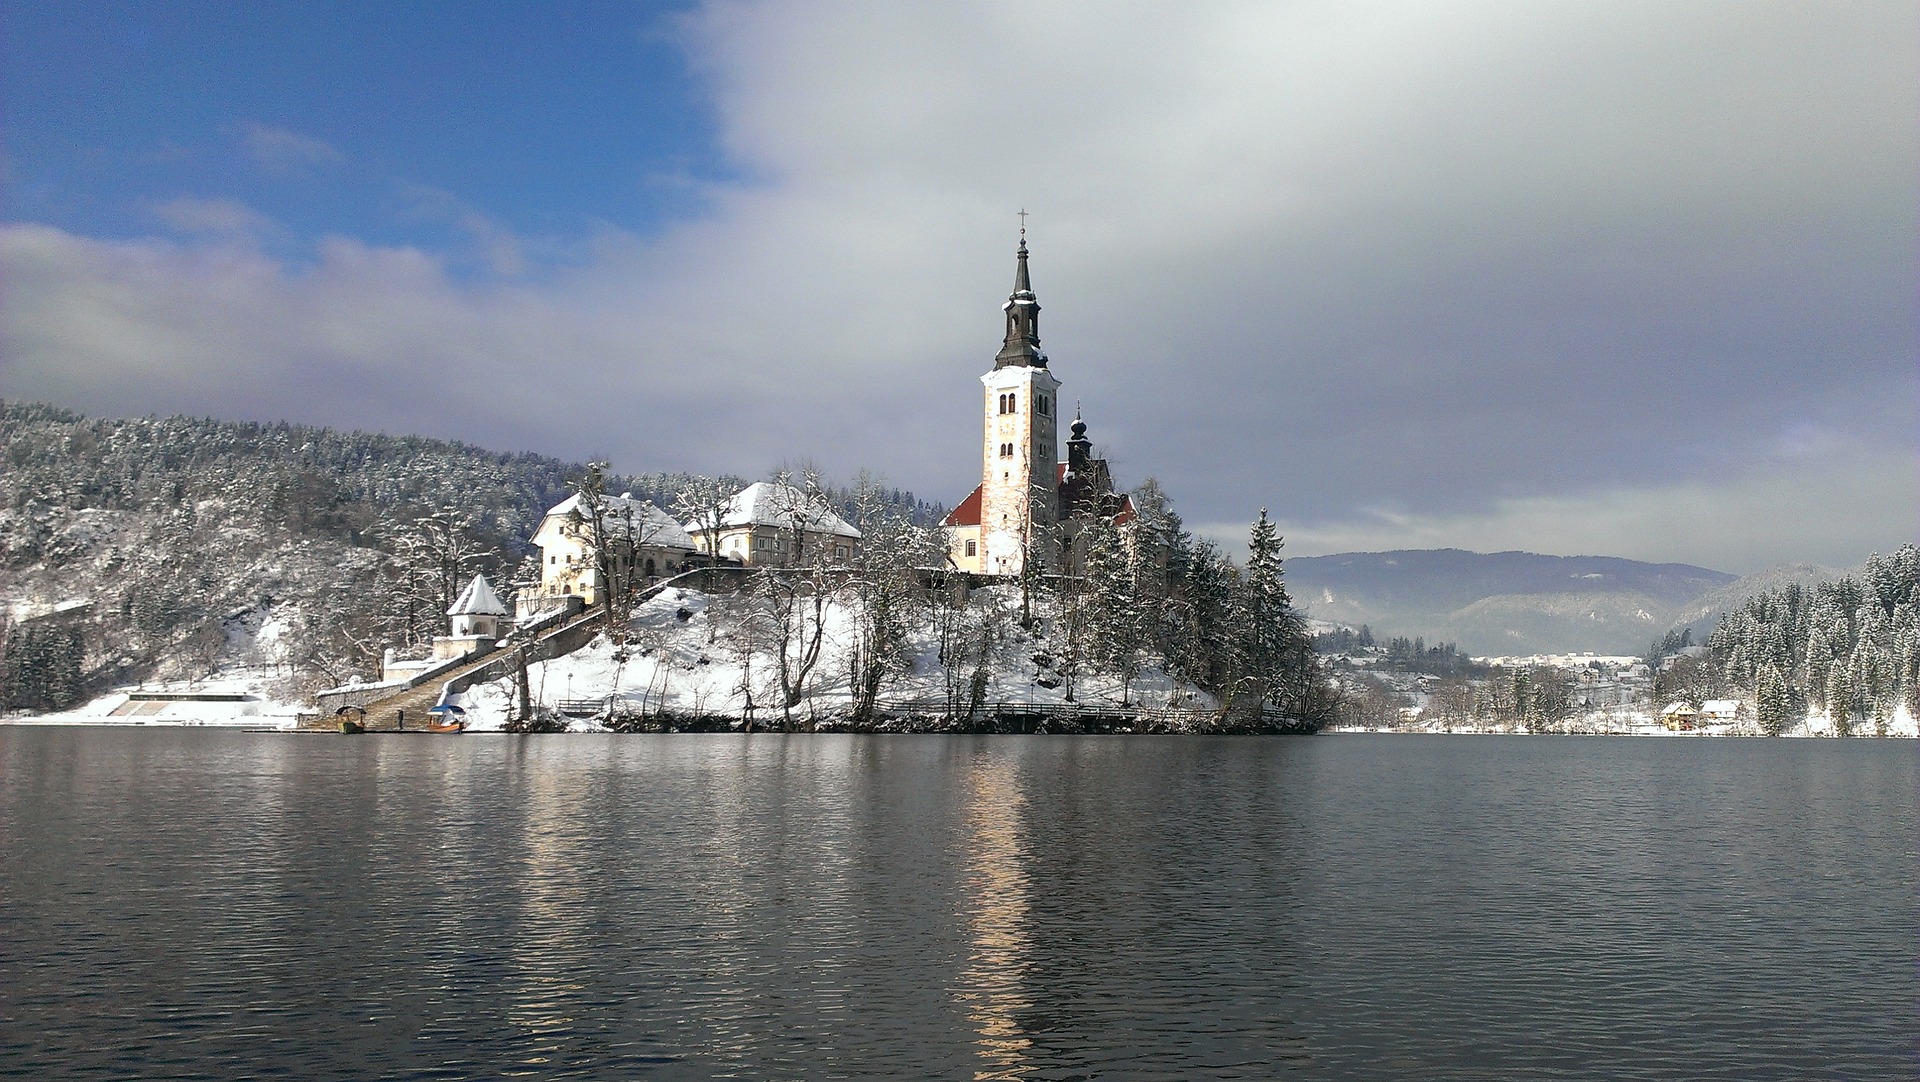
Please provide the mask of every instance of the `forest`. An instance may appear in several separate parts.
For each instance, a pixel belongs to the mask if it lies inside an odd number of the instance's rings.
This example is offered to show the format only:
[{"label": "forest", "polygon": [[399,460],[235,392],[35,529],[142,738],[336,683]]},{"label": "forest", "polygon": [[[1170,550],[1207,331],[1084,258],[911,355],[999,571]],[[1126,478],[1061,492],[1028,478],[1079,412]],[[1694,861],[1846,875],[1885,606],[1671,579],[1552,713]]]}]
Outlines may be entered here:
[{"label": "forest", "polygon": [[[466,578],[481,571],[498,583],[511,578],[542,512],[567,496],[586,466],[530,453],[501,453],[455,442],[280,423],[265,424],[187,417],[101,419],[42,404],[0,400],[0,595],[11,607],[0,610],[0,710],[60,710],[115,684],[196,676],[250,617],[270,611],[280,618],[289,697],[371,671],[385,644],[413,645],[442,630],[445,610]],[[670,506],[674,494],[703,479],[684,474],[656,473],[606,477],[607,487]],[[942,510],[895,489],[880,488],[875,497],[915,521],[933,521]]]},{"label": "forest", "polygon": [[[430,439],[185,417],[98,420],[46,405],[0,401],[5,469],[0,475],[0,599],[0,710],[61,710],[115,685],[202,676],[234,636],[259,630],[261,613],[273,613],[287,699],[373,673],[384,648],[418,649],[444,628],[445,610],[472,573],[486,573],[506,597],[529,582],[528,541],[543,511],[577,491],[628,492],[671,510],[744,481],[682,474],[605,475],[587,465]],[[1131,539],[1100,525],[1071,540],[1084,554],[1084,575],[1026,576],[1020,624],[1037,635],[1043,611],[1047,678],[1067,684],[1114,676],[1124,690],[1149,663],[1211,694],[1237,725],[1315,729],[1332,720],[1336,696],[1285,587],[1280,536],[1262,511],[1243,565],[1184,530],[1168,496],[1151,480],[1133,493],[1141,520]],[[868,535],[856,575],[763,575],[752,584],[766,621],[786,622],[780,680],[796,692],[818,662],[823,599],[844,594],[864,629],[851,664],[862,666],[854,709],[868,711],[899,664],[906,620],[940,620],[941,656],[975,685],[995,633],[981,612],[946,612],[909,571],[939,566],[943,550],[933,526],[943,510],[867,475],[846,489],[808,477],[807,490]]]},{"label": "forest", "polygon": [[1688,639],[1671,636],[1654,646],[1655,662],[1664,668],[1656,679],[1656,697],[1660,702],[1734,698],[1751,699],[1760,731],[1775,735],[1805,718],[1810,710],[1826,713],[1838,733],[1885,733],[1903,702],[1911,714],[1920,715],[1920,547],[1908,544],[1889,555],[1870,555],[1859,575],[1807,586],[1792,584],[1757,595],[1723,617],[1708,636],[1704,650],[1690,649]]}]

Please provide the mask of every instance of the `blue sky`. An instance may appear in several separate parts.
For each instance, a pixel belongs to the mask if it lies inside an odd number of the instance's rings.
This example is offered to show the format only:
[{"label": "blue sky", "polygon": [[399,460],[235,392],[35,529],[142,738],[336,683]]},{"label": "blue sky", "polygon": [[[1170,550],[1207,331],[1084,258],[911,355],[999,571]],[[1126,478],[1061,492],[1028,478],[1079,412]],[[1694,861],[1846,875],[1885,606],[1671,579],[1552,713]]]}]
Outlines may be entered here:
[{"label": "blue sky", "polygon": [[1920,203],[1920,36],[1909,3],[1113,3],[263,4],[0,3],[0,393],[111,415],[184,412],[412,432],[648,469],[760,472],[807,459],[844,478],[865,466],[929,498],[956,503],[978,478],[979,376],[991,363],[1011,272],[1016,209],[1027,207],[1048,353],[1124,484],[1158,476],[1192,526],[1230,538],[1264,505],[1284,524],[1292,553],[1440,546],[1622,555],[1746,571],[1800,559],[1845,565],[1911,538],[1920,515],[1915,209]]},{"label": "blue sky", "polygon": [[6,151],[12,167],[8,215],[100,237],[138,237],[155,231],[151,206],[184,196],[243,201],[302,239],[340,232],[385,245],[444,245],[451,241],[444,196],[485,211],[519,234],[579,236],[601,223],[643,234],[699,209],[698,187],[728,175],[714,141],[713,118],[672,35],[685,5],[583,4],[245,3],[7,3],[5,10]]}]

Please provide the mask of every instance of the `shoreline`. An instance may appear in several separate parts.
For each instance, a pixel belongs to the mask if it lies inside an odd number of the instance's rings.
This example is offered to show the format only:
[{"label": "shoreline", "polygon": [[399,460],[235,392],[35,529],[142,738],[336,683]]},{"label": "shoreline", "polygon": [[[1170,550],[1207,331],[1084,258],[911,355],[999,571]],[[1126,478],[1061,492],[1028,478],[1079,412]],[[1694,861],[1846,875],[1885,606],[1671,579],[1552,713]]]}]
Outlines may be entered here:
[{"label": "shoreline", "polygon": [[[710,726],[660,729],[572,728],[546,733],[515,733],[499,728],[470,728],[456,734],[430,732],[426,729],[376,730],[350,735],[398,736],[681,736],[685,735],[884,736],[1187,737],[1415,736],[1442,737],[1534,737],[1789,740],[1916,740],[1920,735],[1912,732],[1834,734],[1831,730],[1804,727],[1772,737],[1753,732],[1671,731],[1658,728],[1637,728],[1609,731],[1528,731],[1466,728],[1447,730],[1335,727],[1310,732],[1290,731],[1131,729],[1076,730],[975,727],[878,725],[862,729],[831,723],[790,730],[758,724],[752,732],[736,727]],[[304,726],[292,716],[266,715],[229,719],[148,720],[62,715],[0,717],[0,727],[43,728],[77,727],[130,730],[219,730],[261,734],[344,735],[332,728]]]}]

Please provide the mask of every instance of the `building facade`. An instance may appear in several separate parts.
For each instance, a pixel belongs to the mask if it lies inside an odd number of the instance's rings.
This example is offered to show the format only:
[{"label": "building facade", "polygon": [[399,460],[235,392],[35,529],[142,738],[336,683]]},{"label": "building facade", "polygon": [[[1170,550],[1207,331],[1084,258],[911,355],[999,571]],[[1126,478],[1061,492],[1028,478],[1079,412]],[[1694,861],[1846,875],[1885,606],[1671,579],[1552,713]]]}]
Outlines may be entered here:
[{"label": "building facade", "polygon": [[[633,589],[684,570],[695,546],[677,521],[650,502],[625,495],[600,497],[598,528],[605,533],[609,550],[609,571],[618,589]],[[532,540],[541,551],[541,592],[548,600],[578,597],[586,607],[596,603],[609,585],[602,582],[596,553],[595,518],[577,494],[548,510]]]}]

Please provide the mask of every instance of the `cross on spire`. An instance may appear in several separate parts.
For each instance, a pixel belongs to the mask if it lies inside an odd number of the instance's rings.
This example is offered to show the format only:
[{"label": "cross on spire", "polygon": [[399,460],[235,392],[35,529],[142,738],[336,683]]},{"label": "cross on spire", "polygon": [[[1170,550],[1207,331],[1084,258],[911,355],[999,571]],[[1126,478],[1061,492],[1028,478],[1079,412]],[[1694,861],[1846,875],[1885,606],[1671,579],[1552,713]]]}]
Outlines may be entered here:
[{"label": "cross on spire", "polygon": [[1026,229],[1025,221],[1029,213],[1022,208],[1018,213],[1020,220],[1020,237],[1024,243]]}]

